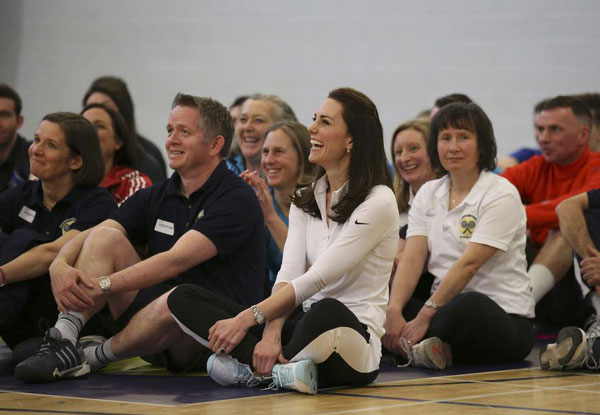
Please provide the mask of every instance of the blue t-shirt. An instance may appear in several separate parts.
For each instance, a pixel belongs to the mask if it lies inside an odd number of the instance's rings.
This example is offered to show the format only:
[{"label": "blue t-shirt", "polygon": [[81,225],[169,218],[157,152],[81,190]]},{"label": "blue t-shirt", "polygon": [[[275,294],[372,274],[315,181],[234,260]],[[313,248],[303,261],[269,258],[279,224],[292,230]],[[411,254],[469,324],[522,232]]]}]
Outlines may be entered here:
[{"label": "blue t-shirt", "polygon": [[260,302],[265,296],[266,277],[264,220],[256,195],[249,185],[227,168],[223,160],[213,172],[205,184],[187,198],[180,193],[181,179],[176,172],[169,179],[137,192],[125,202],[111,217],[123,226],[133,244],[148,244],[149,254],[153,255],[169,250],[183,234],[190,230],[196,230],[208,238],[217,248],[217,255],[163,283],[174,286],[186,283],[193,283],[245,306]]},{"label": "blue t-shirt", "polygon": [[[269,283],[269,287],[272,287],[281,266],[282,260],[282,253],[273,237],[266,228],[267,254],[267,263]],[[279,217],[287,227],[289,227],[289,223],[288,219],[281,210],[275,199],[274,189],[270,188],[273,205],[275,211]]]}]

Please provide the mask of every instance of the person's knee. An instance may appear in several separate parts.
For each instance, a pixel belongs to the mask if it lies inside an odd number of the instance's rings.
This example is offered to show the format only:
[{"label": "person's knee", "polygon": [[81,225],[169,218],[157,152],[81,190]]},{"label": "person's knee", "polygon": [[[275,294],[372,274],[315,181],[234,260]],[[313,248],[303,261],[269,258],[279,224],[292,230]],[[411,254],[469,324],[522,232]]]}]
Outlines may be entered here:
[{"label": "person's knee", "polygon": [[94,229],[86,239],[83,249],[91,250],[94,255],[108,255],[112,256],[123,251],[123,249],[131,247],[131,244],[125,235],[117,229],[105,226],[101,226]]}]

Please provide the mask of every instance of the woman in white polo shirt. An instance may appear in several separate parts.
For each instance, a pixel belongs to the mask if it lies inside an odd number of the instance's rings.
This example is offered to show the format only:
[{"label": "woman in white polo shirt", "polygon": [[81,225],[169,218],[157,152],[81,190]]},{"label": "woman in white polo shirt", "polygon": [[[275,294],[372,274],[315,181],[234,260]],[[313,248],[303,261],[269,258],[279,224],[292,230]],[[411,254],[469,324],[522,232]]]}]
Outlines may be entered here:
[{"label": "woman in white polo shirt", "polygon": [[[455,362],[475,364],[517,361],[527,356],[532,346],[532,325],[530,320],[534,315],[534,302],[529,290],[529,280],[526,273],[525,245],[526,241],[526,215],[517,190],[507,180],[492,173],[496,162],[496,146],[491,122],[481,108],[475,104],[456,103],[443,107],[432,120],[428,150],[432,166],[448,173],[442,178],[425,183],[416,196],[410,210],[406,245],[395,275],[386,315],[384,346],[404,357],[414,366],[442,369]],[[411,297],[425,265],[435,278],[430,297],[425,303]]]}]

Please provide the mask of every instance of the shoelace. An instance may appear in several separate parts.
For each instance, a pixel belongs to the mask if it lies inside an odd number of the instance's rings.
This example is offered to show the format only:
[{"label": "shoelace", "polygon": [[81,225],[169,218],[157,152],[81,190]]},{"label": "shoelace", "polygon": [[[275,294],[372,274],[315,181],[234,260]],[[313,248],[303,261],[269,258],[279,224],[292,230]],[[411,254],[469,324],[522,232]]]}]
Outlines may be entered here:
[{"label": "shoelace", "polygon": [[244,383],[248,387],[253,387],[258,385],[263,382],[263,379],[255,376],[254,375],[249,367],[241,364],[235,365],[236,375],[240,380],[240,383]]},{"label": "shoelace", "polygon": [[588,319],[586,322],[585,327],[587,327],[586,333],[587,331],[588,335],[588,336],[592,336],[596,338],[600,336],[600,319],[594,314],[592,314]]},{"label": "shoelace", "polygon": [[404,337],[401,337],[399,341],[400,346],[402,350],[406,355],[408,361],[404,364],[398,364],[397,362],[397,367],[407,367],[411,365],[414,361],[414,357],[412,351],[408,342]]},{"label": "shoelace", "polygon": [[291,385],[295,383],[295,380],[293,374],[293,368],[289,367],[280,367],[276,372],[272,372],[271,381],[268,387],[262,389],[263,391],[272,390],[278,390],[286,385]]},{"label": "shoelace", "polygon": [[45,335],[39,350],[36,354],[43,356],[55,353],[55,352],[61,348],[61,345],[58,340],[54,338],[53,338],[49,334]]},{"label": "shoelace", "polygon": [[586,340],[587,344],[586,355],[581,366],[589,369],[594,370],[600,368],[600,363],[598,359],[594,356],[593,349],[594,342],[596,341],[596,335],[588,335]]}]

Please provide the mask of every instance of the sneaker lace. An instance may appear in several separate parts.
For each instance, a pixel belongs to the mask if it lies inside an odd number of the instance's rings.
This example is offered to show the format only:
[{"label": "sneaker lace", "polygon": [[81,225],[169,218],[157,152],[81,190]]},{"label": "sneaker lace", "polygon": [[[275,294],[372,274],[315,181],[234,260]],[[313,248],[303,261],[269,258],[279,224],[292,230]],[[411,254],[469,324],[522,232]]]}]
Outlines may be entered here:
[{"label": "sneaker lace", "polygon": [[[583,361],[581,366],[593,370],[600,369],[600,362],[598,358],[594,355],[594,351],[593,347],[597,337],[595,334],[587,334],[586,343],[587,341],[586,355]],[[598,322],[596,321],[595,325]]]},{"label": "sneaker lace", "polygon": [[239,364],[235,365],[236,377],[240,379],[240,383],[244,383],[248,387],[252,387],[256,386],[261,383],[262,383],[262,379],[258,377],[254,376],[254,375],[249,367],[245,365]]},{"label": "sneaker lace", "polygon": [[397,363],[397,367],[407,367],[411,365],[414,361],[414,357],[412,351],[408,342],[404,337],[401,337],[399,343],[402,350],[406,356],[407,360],[407,362],[403,364],[401,364]]},{"label": "sneaker lace", "polygon": [[43,356],[51,355],[60,350],[62,346],[58,340],[51,336],[47,333],[44,338],[40,347],[36,355]]},{"label": "sneaker lace", "polygon": [[595,338],[600,337],[600,319],[594,314],[592,314],[588,319],[586,322],[585,327],[587,327],[586,333],[587,331],[588,336],[592,336]]},{"label": "sneaker lace", "polygon": [[271,382],[267,388],[261,389],[265,391],[268,390],[278,390],[283,387],[287,385],[293,385],[295,382],[295,380],[292,367],[280,366],[277,370],[272,372]]}]

